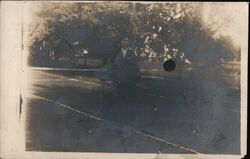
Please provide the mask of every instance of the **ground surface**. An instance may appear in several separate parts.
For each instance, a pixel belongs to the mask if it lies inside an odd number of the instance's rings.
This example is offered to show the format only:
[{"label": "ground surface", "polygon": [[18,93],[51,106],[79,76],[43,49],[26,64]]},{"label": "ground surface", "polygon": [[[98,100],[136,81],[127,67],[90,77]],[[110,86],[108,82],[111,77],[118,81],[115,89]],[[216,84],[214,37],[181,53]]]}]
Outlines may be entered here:
[{"label": "ground surface", "polygon": [[109,81],[102,82],[98,79],[104,77],[103,73],[97,73],[92,70],[68,70],[64,71],[56,70],[49,70],[30,69],[25,71],[25,73],[33,76],[28,79],[28,85],[23,95],[25,110],[26,132],[26,150],[31,151],[55,151],[88,152],[97,152],[162,153],[185,153],[240,154],[240,100],[239,77],[227,76],[220,74],[188,70],[177,70],[171,73],[154,70],[150,71],[142,70],[142,79],[135,92],[124,92],[115,90]]}]

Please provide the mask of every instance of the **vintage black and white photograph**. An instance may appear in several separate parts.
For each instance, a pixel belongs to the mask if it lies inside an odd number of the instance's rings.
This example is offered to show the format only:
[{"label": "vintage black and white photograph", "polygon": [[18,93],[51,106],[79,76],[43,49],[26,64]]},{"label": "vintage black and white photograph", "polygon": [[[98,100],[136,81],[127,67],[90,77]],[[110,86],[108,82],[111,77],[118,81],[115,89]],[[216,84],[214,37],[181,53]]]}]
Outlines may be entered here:
[{"label": "vintage black and white photograph", "polygon": [[241,33],[245,30],[242,20],[248,15],[241,12],[246,8],[244,3],[220,3],[142,2],[65,2],[26,2],[22,4],[22,40],[22,78],[20,94],[20,122],[24,124],[24,151],[29,152],[65,152],[141,154],[156,154],[180,154],[241,155],[244,150],[242,130],[247,124],[241,122],[243,118],[242,109],[247,105],[242,105],[242,74],[247,74],[242,69],[242,61],[246,62],[247,52],[242,52],[242,36],[248,36]]}]

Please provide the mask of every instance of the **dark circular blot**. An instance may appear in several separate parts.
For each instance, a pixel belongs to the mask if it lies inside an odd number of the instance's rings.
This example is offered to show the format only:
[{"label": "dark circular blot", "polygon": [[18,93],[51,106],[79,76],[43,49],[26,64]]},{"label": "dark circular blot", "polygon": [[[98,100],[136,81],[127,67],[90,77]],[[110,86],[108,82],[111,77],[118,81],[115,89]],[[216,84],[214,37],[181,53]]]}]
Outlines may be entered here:
[{"label": "dark circular blot", "polygon": [[163,66],[165,70],[166,71],[170,72],[174,71],[176,67],[176,62],[172,59],[168,59],[170,60],[165,61]]}]

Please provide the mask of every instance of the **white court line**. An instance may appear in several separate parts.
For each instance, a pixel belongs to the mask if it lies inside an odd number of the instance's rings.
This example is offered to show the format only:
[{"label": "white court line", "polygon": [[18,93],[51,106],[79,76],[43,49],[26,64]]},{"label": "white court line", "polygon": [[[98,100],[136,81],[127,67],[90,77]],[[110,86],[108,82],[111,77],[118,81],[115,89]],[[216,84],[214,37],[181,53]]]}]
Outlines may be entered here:
[{"label": "white court line", "polygon": [[104,71],[107,69],[77,69],[63,68],[55,68],[41,67],[29,67],[29,69],[34,70],[49,71]]},{"label": "white court line", "polygon": [[91,85],[99,87],[109,88],[113,88],[111,86],[107,86],[97,83],[86,81],[76,79],[72,78],[71,78],[67,80],[74,81],[82,83]]},{"label": "white court line", "polygon": [[62,80],[66,80],[78,82],[86,84],[91,85],[98,87],[111,88],[113,87],[106,86],[95,82],[85,81],[73,78],[69,78],[65,76],[60,75],[56,75],[48,73],[42,72],[43,73],[47,75],[52,77],[61,79]]},{"label": "white court line", "polygon": [[161,80],[165,79],[165,78],[157,76],[153,76],[143,75],[141,77],[145,78],[158,79],[163,79]]},{"label": "white court line", "polygon": [[58,79],[28,79],[30,80],[38,82],[54,82],[61,81],[65,81],[65,79],[60,79],[62,78]]},{"label": "white court line", "polygon": [[67,109],[80,114],[87,116],[87,117],[95,119],[99,121],[101,121],[104,119],[99,118],[89,114],[82,111],[80,111],[64,104],[60,103],[50,99],[46,98],[36,95],[32,94],[32,96],[34,96],[38,98],[42,99],[55,104]]},{"label": "white court line", "polygon": [[[80,114],[86,116],[90,118],[95,119],[99,121],[105,122],[106,123],[110,123],[108,122],[103,119],[89,114],[82,111],[76,109],[69,106],[55,101],[50,99],[47,99],[47,98],[32,94],[36,97],[42,99],[55,104],[69,110]],[[137,130],[133,130],[133,129],[132,127],[133,132],[137,133],[150,138],[164,143],[171,146],[184,150],[190,152],[197,154],[201,154],[201,153],[195,150],[178,145],[171,142],[169,142],[163,139],[161,139],[152,135],[145,133],[142,132]]]},{"label": "white court line", "polygon": [[161,72],[159,71],[165,72],[165,70],[153,69],[140,69],[140,71],[146,71],[157,72]]},{"label": "white court line", "polygon": [[169,142],[165,140],[161,139],[149,134],[144,133],[140,131],[135,130],[133,131],[139,134],[141,134],[145,136],[149,137],[158,141],[160,141],[169,145],[174,146],[172,147],[177,147],[183,150],[192,152],[196,154],[202,154],[197,151],[189,148],[188,148],[181,146],[178,145],[171,142]]},{"label": "white court line", "polygon": [[[101,71],[107,71],[107,69],[78,69],[62,68],[56,68],[40,67],[29,67],[28,69],[32,70],[45,71],[80,71],[82,72],[87,71],[91,71],[95,72],[96,70],[96,72]],[[140,69],[140,71],[149,71],[154,72],[163,71],[164,73],[164,70],[154,69]]]},{"label": "white court line", "polygon": [[141,75],[141,77],[146,78],[154,79],[158,79],[170,81],[175,81],[177,80],[169,77],[166,77],[166,78],[158,76],[146,75]]}]

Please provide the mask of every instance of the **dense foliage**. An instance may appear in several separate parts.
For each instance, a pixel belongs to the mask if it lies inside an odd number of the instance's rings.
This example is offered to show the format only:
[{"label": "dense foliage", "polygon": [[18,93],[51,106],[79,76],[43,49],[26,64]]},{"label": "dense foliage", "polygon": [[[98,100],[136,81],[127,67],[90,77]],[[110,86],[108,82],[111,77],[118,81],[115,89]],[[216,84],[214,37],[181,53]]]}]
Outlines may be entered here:
[{"label": "dense foliage", "polygon": [[31,54],[29,59],[30,65],[41,66],[50,66],[57,63],[61,57],[68,57],[70,66],[76,66],[76,57],[97,57],[103,59],[103,64],[107,63],[107,59],[112,57],[116,54],[121,39],[125,37],[130,37],[131,45],[137,56],[151,57],[153,51],[154,55],[162,60],[167,54],[173,56],[178,59],[183,56],[194,64],[210,65],[212,66],[216,65],[222,61],[222,59],[228,61],[234,59],[239,59],[239,50],[234,47],[229,37],[224,37],[214,38],[214,34],[217,30],[213,30],[202,21],[200,14],[202,4],[170,3],[137,3],[115,2],[83,3],[59,3],[47,2],[40,5],[38,10],[34,13],[36,17],[30,27],[30,50]]}]

